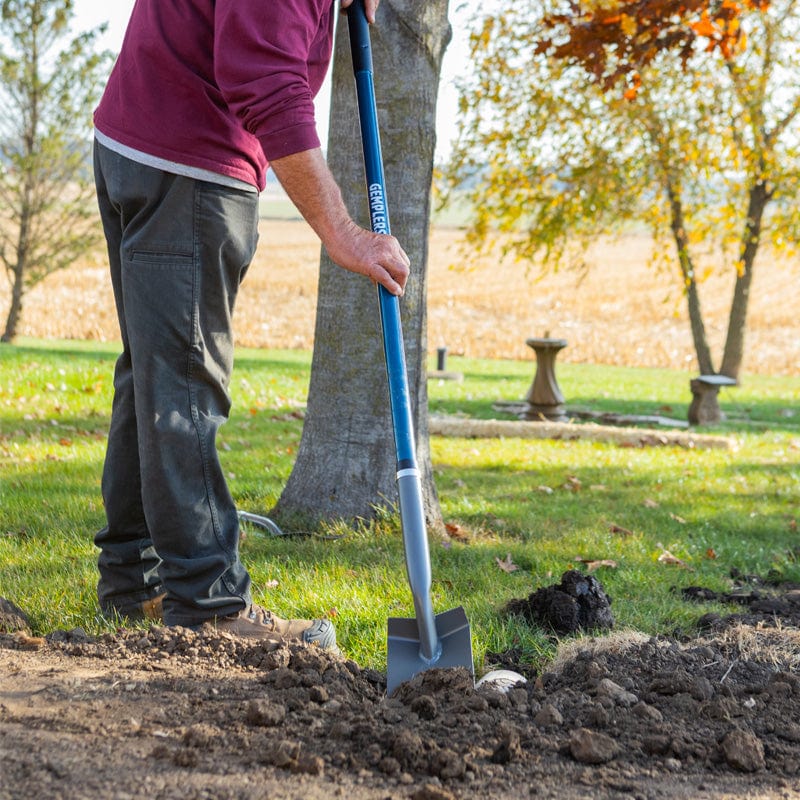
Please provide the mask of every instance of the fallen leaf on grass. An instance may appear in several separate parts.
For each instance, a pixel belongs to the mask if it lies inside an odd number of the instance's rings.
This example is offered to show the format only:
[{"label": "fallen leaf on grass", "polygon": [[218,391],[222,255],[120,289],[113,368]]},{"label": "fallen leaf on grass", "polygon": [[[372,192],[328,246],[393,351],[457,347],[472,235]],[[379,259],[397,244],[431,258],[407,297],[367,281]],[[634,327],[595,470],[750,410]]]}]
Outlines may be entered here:
[{"label": "fallen leaf on grass", "polygon": [[648,508],[657,508],[661,505],[656,501],[650,498],[646,498],[643,502],[643,505]]},{"label": "fallen leaf on grass", "polygon": [[271,415],[270,419],[273,421],[284,422],[290,422],[298,420],[303,420],[305,416],[304,411],[296,410],[287,413]]},{"label": "fallen leaf on grass", "polygon": [[616,561],[609,559],[593,559],[577,556],[573,561],[584,564],[588,572],[590,573],[602,567],[606,567],[614,569],[618,567],[618,563]]},{"label": "fallen leaf on grass", "polygon": [[276,580],[273,579],[268,581],[264,584],[264,588],[267,589],[273,589],[278,588],[279,584],[280,583]]},{"label": "fallen leaf on grass", "polygon": [[681,524],[686,524],[687,520],[673,513],[670,513],[669,515],[671,519]]},{"label": "fallen leaf on grass", "polygon": [[705,557],[712,560],[717,558],[717,554],[713,548],[708,548],[705,552]]},{"label": "fallen leaf on grass", "polygon": [[693,568],[685,561],[674,555],[666,549],[663,549],[663,546],[658,545],[662,547],[662,551],[657,560],[660,563],[678,566],[688,570],[693,571]]},{"label": "fallen leaf on grass", "polygon": [[468,541],[468,535],[462,526],[455,523],[445,523],[445,530],[449,537],[457,541],[465,542]]},{"label": "fallen leaf on grass", "polygon": [[626,536],[632,536],[634,535],[633,531],[612,523],[609,527],[609,531],[612,533],[621,535]]},{"label": "fallen leaf on grass", "polygon": [[605,491],[609,488],[605,485],[601,484],[594,484],[590,485],[589,489],[593,491]]},{"label": "fallen leaf on grass", "polygon": [[569,475],[566,480],[562,488],[566,489],[570,491],[577,491],[581,489],[582,483],[578,477],[573,475]]},{"label": "fallen leaf on grass", "polygon": [[552,494],[554,490],[550,487],[545,485],[541,485],[537,487],[537,491],[538,491],[545,494]]},{"label": "fallen leaf on grass", "polygon": [[518,570],[519,568],[515,563],[514,565],[510,552],[503,561],[498,557],[494,557],[498,567],[503,571],[507,573],[511,573]]}]

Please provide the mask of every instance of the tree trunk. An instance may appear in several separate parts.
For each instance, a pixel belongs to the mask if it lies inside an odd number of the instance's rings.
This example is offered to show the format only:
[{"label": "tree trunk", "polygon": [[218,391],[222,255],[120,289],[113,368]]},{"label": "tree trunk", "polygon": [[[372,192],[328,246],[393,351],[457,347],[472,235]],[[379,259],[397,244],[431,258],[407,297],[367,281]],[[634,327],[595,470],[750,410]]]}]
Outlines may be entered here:
[{"label": "tree trunk", "polygon": [[3,333],[0,337],[0,341],[6,343],[12,342],[16,336],[18,324],[21,317],[24,288],[23,279],[23,274],[21,270],[15,268],[12,289],[10,308],[6,320],[5,328]]},{"label": "tree trunk", "polygon": [[[296,463],[273,514],[287,527],[326,519],[358,520],[374,518],[377,509],[396,506],[395,455],[376,289],[369,281],[338,268],[323,251],[321,260],[315,338],[307,412]],[[411,257],[412,271],[401,306],[416,446],[428,524],[441,527],[441,512],[433,480],[428,439],[426,369],[426,302],[428,234],[435,135],[435,110],[442,58],[450,36],[446,1],[384,0],[379,7],[376,25],[371,27],[376,95],[392,230]],[[335,46],[328,160],[354,219],[369,227],[362,150],[347,26],[339,23]]]},{"label": "tree trunk", "polygon": [[694,266],[688,248],[688,239],[686,235],[682,204],[678,191],[673,183],[667,179],[667,191],[671,212],[671,227],[676,245],[681,272],[683,278],[692,335],[699,367],[701,374],[714,374],[713,359],[706,335]]},{"label": "tree trunk", "polygon": [[743,357],[746,320],[750,289],[753,277],[753,267],[760,239],[763,217],[770,195],[763,180],[755,183],[750,190],[747,216],[740,254],[740,263],[735,284],[722,363],[720,370],[722,374],[737,380]]},{"label": "tree trunk", "polygon": [[16,260],[12,270],[13,278],[11,302],[6,322],[6,326],[0,341],[7,343],[12,342],[16,336],[18,325],[22,315],[23,299],[26,288],[26,276],[28,264],[27,256],[30,244],[29,237],[31,222],[31,205],[30,198],[32,194],[31,181],[26,180],[21,206],[18,236],[16,246]]}]

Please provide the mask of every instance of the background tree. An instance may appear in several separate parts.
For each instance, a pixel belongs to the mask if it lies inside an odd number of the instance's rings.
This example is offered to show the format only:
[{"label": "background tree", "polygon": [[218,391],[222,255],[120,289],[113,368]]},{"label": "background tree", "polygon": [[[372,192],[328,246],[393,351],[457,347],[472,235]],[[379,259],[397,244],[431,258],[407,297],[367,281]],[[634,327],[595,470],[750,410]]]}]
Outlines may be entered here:
[{"label": "background tree", "polygon": [[[307,412],[296,463],[273,515],[285,522],[293,517],[355,520],[373,518],[379,508],[395,505],[395,457],[376,290],[368,281],[340,269],[322,252],[314,346]],[[435,135],[435,112],[442,58],[450,36],[446,0],[419,3],[414,0],[383,0],[371,30],[377,101],[392,230],[411,257],[412,271],[401,306],[417,450],[428,523],[441,526],[441,512],[433,481],[428,440],[426,371],[426,302],[428,234]],[[362,150],[347,26],[340,23],[336,35],[328,153],[328,161],[354,217],[365,227],[368,223]]]},{"label": "background tree", "polygon": [[546,33],[536,44],[537,51],[580,65],[607,89],[623,79],[629,83],[628,94],[632,95],[639,86],[639,71],[650,65],[659,54],[669,50],[685,64],[701,48],[708,52],[718,51],[727,60],[745,48],[747,36],[741,24],[744,10],[767,10],[771,0],[647,0],[605,0],[601,2],[568,0],[543,16],[543,25]]},{"label": "background tree", "polygon": [[[659,18],[655,10],[673,4],[611,4],[615,13],[601,19],[591,10],[577,15],[544,3],[537,14],[519,7],[485,18],[471,39],[475,74],[462,85],[460,142],[448,173],[451,185],[460,185],[467,174],[474,178],[469,194],[476,210],[469,235],[472,246],[489,247],[501,235],[506,250],[525,260],[541,258],[549,268],[580,259],[581,251],[599,236],[620,231],[628,223],[646,221],[655,233],[656,252],[676,266],[687,304],[699,371],[738,378],[743,357],[747,307],[757,256],[764,241],[773,246],[795,246],[800,239],[798,114],[800,110],[800,27],[795,0],[779,0],[768,6],[735,6],[736,14],[720,21],[708,16],[706,3],[680,17]],[[704,276],[698,265],[704,261],[732,274],[733,290],[725,348],[717,371],[704,326],[699,288]],[[588,36],[582,25],[603,32]]]},{"label": "background tree", "polygon": [[52,272],[67,267],[99,241],[91,178],[91,114],[109,58],[107,53],[97,52],[96,40],[102,28],[71,36],[70,23],[74,14],[72,0],[4,0],[0,5],[0,100],[3,110],[0,120],[0,258],[10,283],[10,302],[2,341],[11,341],[17,333],[26,292]]}]

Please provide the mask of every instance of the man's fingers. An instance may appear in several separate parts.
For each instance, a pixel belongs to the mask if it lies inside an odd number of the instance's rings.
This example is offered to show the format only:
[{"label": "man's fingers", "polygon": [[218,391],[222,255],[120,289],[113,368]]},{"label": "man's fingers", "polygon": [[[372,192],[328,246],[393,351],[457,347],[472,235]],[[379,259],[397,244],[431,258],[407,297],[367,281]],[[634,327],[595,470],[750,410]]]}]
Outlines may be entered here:
[{"label": "man's fingers", "polygon": [[393,280],[397,283],[402,290],[404,288],[410,273],[410,260],[408,256],[396,240],[393,239],[392,244],[393,246],[388,258],[383,263],[384,267]]},{"label": "man's fingers", "polygon": [[365,0],[365,4],[366,14],[368,20],[372,25],[375,21],[377,8],[379,4],[379,0]]},{"label": "man's fingers", "polygon": [[410,259],[394,237],[385,237],[382,234],[376,242],[384,252],[375,253],[371,264],[367,269],[366,274],[373,280],[382,285],[393,294],[399,297],[403,295],[410,272]]},{"label": "man's fingers", "polygon": [[402,296],[410,273],[411,261],[396,238],[391,235],[374,233],[358,226],[351,221],[348,225],[338,231],[340,235],[335,239],[324,243],[332,260],[347,270],[364,275],[383,286],[394,295]]},{"label": "man's fingers", "polygon": [[[378,5],[379,5],[379,0],[365,0],[365,10],[367,19],[371,24],[375,22],[375,17]],[[347,8],[352,5],[353,0],[341,0],[340,7],[342,12],[346,11]]]},{"label": "man's fingers", "polygon": [[379,265],[375,265],[374,275],[370,276],[373,281],[381,285],[393,295],[398,297],[402,297],[404,293],[404,288],[392,278],[391,274]]}]

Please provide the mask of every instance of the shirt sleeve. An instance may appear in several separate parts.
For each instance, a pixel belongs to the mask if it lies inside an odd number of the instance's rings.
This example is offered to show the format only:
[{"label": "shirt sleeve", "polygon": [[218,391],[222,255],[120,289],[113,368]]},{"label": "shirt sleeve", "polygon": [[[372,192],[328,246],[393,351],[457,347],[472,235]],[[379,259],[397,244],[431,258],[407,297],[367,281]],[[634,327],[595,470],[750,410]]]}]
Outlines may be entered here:
[{"label": "shirt sleeve", "polygon": [[[267,159],[272,160],[320,146],[315,123],[313,97],[319,87],[320,52],[324,62],[322,71],[327,70],[332,44],[333,0],[217,0],[215,7],[215,31],[214,50],[215,78],[225,101],[246,130],[258,138]],[[314,74],[309,75],[311,61]]]}]

